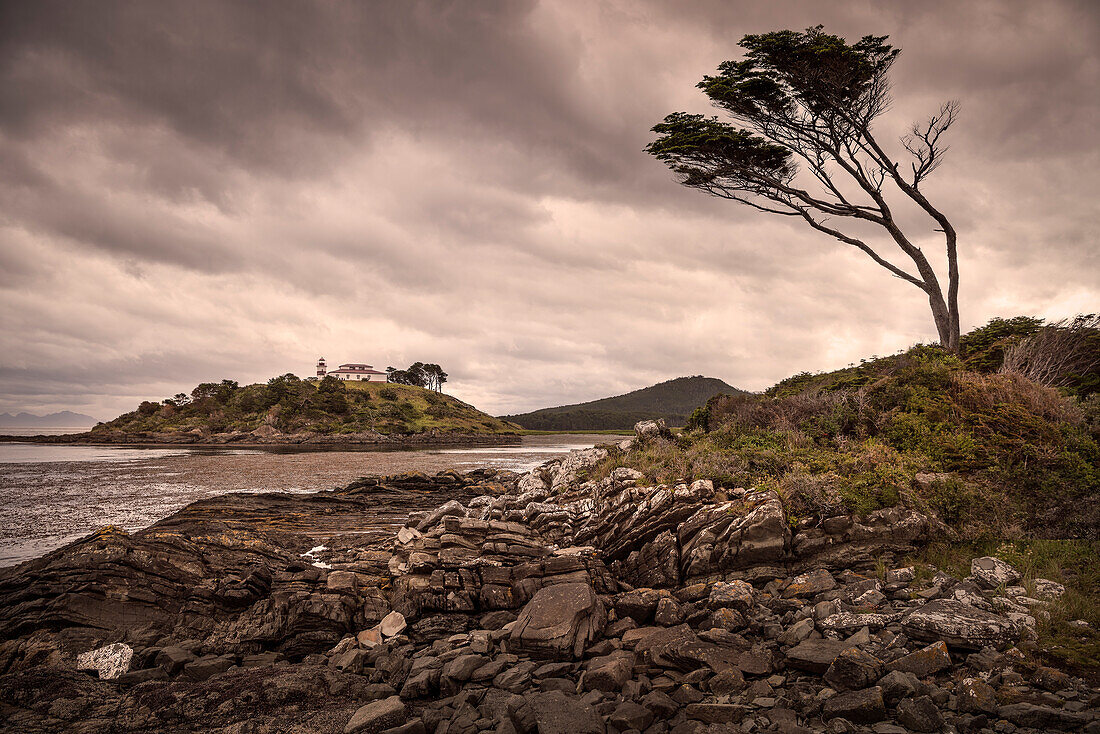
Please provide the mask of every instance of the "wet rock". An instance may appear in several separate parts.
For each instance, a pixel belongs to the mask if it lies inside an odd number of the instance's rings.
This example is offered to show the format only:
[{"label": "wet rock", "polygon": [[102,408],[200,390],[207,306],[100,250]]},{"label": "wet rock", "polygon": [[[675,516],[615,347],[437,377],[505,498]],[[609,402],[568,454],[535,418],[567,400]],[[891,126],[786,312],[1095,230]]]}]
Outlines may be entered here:
[{"label": "wet rock", "polygon": [[1010,565],[1001,560],[994,557],[974,558],[971,563],[971,574],[980,585],[987,589],[994,589],[1001,585],[1011,585],[1021,579],[1021,574]]},{"label": "wet rock", "polygon": [[939,641],[890,662],[886,666],[888,670],[912,673],[920,679],[951,667],[951,657],[945,642]]},{"label": "wet rock", "polygon": [[837,694],[825,701],[822,715],[823,719],[843,718],[851,722],[869,724],[884,720],[886,716],[886,710],[881,688],[875,686],[869,688]]},{"label": "wet rock", "polygon": [[1017,641],[1020,636],[1019,628],[1010,620],[951,599],[938,599],[924,605],[906,617],[903,623],[903,630],[913,638],[923,640],[942,640],[952,647],[977,650],[988,645],[996,646]]},{"label": "wet rock", "polygon": [[556,659],[579,658],[587,647],[597,639],[606,625],[606,613],[602,602],[596,595],[591,586],[579,583],[566,583],[543,588],[536,593],[520,614],[510,634],[510,644],[537,657],[548,657]]},{"label": "wet rock", "polygon": [[95,671],[101,680],[111,680],[116,679],[129,671],[134,650],[129,646],[123,643],[115,643],[78,655],[76,666],[78,670],[88,670]]},{"label": "wet rock", "polygon": [[918,732],[935,732],[940,730],[944,723],[944,719],[932,698],[926,695],[915,698],[907,698],[898,703],[896,717],[898,722],[909,729]]},{"label": "wet rock", "polygon": [[407,707],[397,695],[369,703],[361,707],[354,713],[344,729],[344,734],[377,734],[386,730],[406,723],[407,717]]}]

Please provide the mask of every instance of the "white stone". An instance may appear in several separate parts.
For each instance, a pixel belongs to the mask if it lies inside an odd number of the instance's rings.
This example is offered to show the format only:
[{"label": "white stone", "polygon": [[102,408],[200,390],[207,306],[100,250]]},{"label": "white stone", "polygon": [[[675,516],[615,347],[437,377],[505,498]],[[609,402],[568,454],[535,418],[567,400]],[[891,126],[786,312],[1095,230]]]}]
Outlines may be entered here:
[{"label": "white stone", "polygon": [[77,657],[77,670],[92,670],[96,671],[100,679],[112,680],[129,671],[130,664],[133,656],[133,651],[131,647],[123,643],[115,643],[81,654]]},{"label": "white stone", "polygon": [[378,626],[379,631],[386,637],[393,637],[404,631],[406,627],[406,621],[404,616],[400,613],[396,611],[392,611],[381,620]]},{"label": "white stone", "polygon": [[971,574],[979,584],[988,589],[994,589],[1002,584],[1009,585],[1014,584],[1021,579],[1021,574],[1006,562],[994,557],[973,558],[971,565]]},{"label": "white stone", "polygon": [[407,544],[423,536],[417,529],[405,526],[400,529],[397,534],[397,542],[403,545]]},{"label": "white stone", "polygon": [[1059,598],[1065,594],[1066,590],[1063,585],[1054,581],[1047,579],[1039,578],[1034,580],[1035,595],[1038,599],[1045,600],[1053,600]]}]

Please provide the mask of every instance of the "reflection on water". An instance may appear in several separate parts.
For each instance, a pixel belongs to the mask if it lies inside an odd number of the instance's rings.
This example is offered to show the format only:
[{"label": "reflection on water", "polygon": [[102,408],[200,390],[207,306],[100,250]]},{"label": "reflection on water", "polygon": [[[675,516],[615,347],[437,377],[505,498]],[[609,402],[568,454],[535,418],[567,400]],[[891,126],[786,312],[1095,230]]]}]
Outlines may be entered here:
[{"label": "reflection on water", "polygon": [[570,450],[615,440],[601,435],[524,436],[521,444],[501,447],[442,448],[415,450],[337,450],[293,452],[211,447],[148,448],[19,444],[0,444],[0,567],[38,556],[110,523],[132,531],[142,528],[196,500],[228,492],[311,492],[345,485],[359,476],[417,471],[433,473],[447,469],[468,470],[482,466],[523,472]]}]

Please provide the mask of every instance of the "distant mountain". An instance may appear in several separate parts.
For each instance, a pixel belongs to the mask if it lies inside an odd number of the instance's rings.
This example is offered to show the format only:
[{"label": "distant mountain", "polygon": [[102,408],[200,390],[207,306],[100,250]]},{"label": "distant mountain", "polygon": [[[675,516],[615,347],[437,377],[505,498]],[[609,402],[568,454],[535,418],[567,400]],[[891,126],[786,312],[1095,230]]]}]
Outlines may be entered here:
[{"label": "distant mountain", "polygon": [[663,418],[672,426],[683,425],[694,409],[704,404],[711,397],[719,393],[734,394],[745,392],[715,378],[694,376],[678,378],[622,395],[583,403],[542,409],[527,413],[501,417],[530,430],[603,430],[630,429],[638,420]]},{"label": "distant mountain", "polygon": [[90,416],[66,410],[42,416],[24,412],[13,415],[8,413],[0,413],[0,427],[27,428],[44,427],[90,427],[97,423],[96,419]]}]

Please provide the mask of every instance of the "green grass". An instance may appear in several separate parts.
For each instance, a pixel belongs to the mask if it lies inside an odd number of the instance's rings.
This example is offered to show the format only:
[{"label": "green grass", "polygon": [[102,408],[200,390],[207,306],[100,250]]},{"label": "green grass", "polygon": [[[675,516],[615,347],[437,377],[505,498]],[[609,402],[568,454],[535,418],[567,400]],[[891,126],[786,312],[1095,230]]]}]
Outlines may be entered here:
[{"label": "green grass", "polygon": [[599,477],[621,464],[637,469],[654,482],[670,483],[705,478],[727,488],[769,486],[778,490],[792,516],[805,517],[842,508],[861,514],[903,502],[935,514],[965,538],[1084,537],[1100,525],[1100,510],[1093,498],[1100,483],[1100,447],[1080,401],[1014,375],[981,373],[967,369],[961,360],[936,348],[919,346],[904,353],[826,374],[794,376],[759,395],[717,396],[696,414],[691,428],[671,441],[659,441],[625,455],[612,455],[600,468]]},{"label": "green grass", "polygon": [[[972,558],[993,555],[1007,562],[1023,575],[1022,585],[1033,593],[1035,579],[1044,578],[1059,582],[1066,587],[1066,594],[1037,615],[1038,640],[1028,653],[1034,663],[1051,665],[1084,677],[1095,683],[1100,681],[1100,541],[1076,540],[1023,540],[1001,541],[989,539],[981,541],[931,544],[906,562],[916,564],[919,580],[925,580],[931,576],[930,567],[938,568],[958,578],[969,575]],[[1070,621],[1083,619],[1089,624],[1088,630],[1069,625]]]}]

